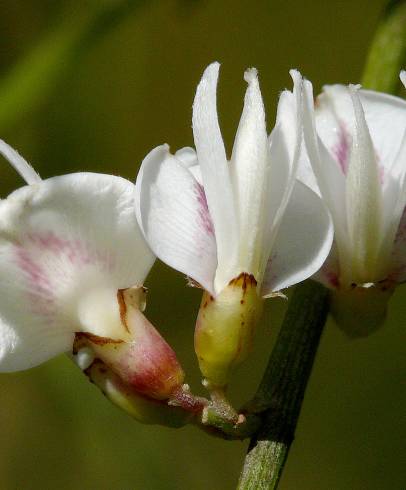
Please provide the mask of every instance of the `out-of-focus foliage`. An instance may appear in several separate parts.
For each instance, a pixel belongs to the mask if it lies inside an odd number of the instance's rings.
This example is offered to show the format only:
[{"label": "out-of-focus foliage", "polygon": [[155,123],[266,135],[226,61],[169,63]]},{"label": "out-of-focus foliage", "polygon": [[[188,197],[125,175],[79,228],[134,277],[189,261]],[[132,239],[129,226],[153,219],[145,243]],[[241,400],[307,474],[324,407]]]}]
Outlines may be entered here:
[{"label": "out-of-focus foliage", "polygon": [[[191,106],[196,85],[205,66],[216,58],[223,63],[219,99],[222,128],[230,150],[242,105],[243,71],[248,66],[258,67],[271,129],[278,92],[289,84],[288,69],[296,66],[317,86],[332,82],[358,82],[366,53],[384,0],[291,2],[226,0],[150,1],[147,1],[82,52],[37,107],[0,134],[32,162],[43,177],[81,170],[115,173],[133,179],[144,155],[154,146],[168,141],[174,149],[191,144]],[[139,425],[106,401],[65,356],[32,371],[0,376],[0,488],[5,490],[38,489],[108,489],[229,490],[234,489],[247,444],[214,439],[192,427],[176,430]],[[303,407],[296,437],[280,488],[308,490],[403,490],[406,480],[404,454],[406,398],[402,382],[405,378],[404,327],[406,317],[405,288],[399,288],[390,304],[390,314],[385,326],[370,338],[351,342],[331,323],[326,328]],[[195,391],[200,391],[199,378],[193,351],[193,327],[201,292],[186,287],[182,276],[157,263],[148,281],[149,291],[148,316],[175,347]],[[85,11],[95,8],[95,1],[3,0],[0,6],[0,68],[2,77],[64,18],[81,19]],[[269,300],[253,356],[238,371],[231,389],[234,400],[241,402],[254,392],[284,311],[283,300]],[[22,184],[13,171],[1,162],[1,196]]]}]

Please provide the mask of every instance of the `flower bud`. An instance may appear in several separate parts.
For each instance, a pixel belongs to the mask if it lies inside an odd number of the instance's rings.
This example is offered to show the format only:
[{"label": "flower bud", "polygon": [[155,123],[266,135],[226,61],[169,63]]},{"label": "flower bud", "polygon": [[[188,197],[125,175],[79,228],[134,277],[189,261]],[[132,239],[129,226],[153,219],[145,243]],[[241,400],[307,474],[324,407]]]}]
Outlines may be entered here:
[{"label": "flower bud", "polygon": [[146,424],[156,424],[176,428],[184,426],[191,418],[193,414],[182,409],[176,406],[169,406],[164,402],[158,400],[154,400],[138,394],[130,385],[126,385],[119,377],[100,360],[95,360],[85,371],[89,378],[104,394],[109,400],[140,422]]},{"label": "flower bud", "polygon": [[197,320],[195,334],[195,350],[198,357],[200,369],[202,373],[211,387],[222,387],[226,385],[232,368],[245,359],[251,347],[255,327],[261,315],[263,299],[257,294],[257,283],[254,277],[246,273],[242,273],[228,284],[215,298],[208,293],[204,292]]},{"label": "flower bud", "polygon": [[333,290],[331,300],[331,313],[338,326],[350,337],[354,338],[367,336],[377,330],[385,321],[387,310],[387,303],[393,292],[395,284],[387,281],[382,282],[354,285],[350,289]]},{"label": "flower bud", "polygon": [[117,298],[119,304],[122,332],[119,339],[103,337],[85,332],[76,333],[75,350],[79,351],[86,347],[90,348],[95,357],[99,359],[117,375],[125,385],[131,386],[138,394],[157,400],[167,400],[171,394],[181,388],[184,378],[184,374],[174,352],[141,311],[145,306],[145,288],[130,288],[118,291]]}]

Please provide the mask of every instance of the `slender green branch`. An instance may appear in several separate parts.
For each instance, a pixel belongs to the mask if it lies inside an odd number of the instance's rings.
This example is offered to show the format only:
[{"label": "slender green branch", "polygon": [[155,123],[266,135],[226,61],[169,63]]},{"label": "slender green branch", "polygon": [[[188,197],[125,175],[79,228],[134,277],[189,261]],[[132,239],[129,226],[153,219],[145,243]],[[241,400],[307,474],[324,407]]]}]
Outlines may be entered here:
[{"label": "slender green branch", "polygon": [[364,70],[364,74],[362,80],[362,84],[365,88],[390,93],[396,93],[399,85],[399,71],[403,66],[406,61],[406,1],[391,2],[391,6],[387,10],[377,30],[371,45]]},{"label": "slender green branch", "polygon": [[74,69],[80,56],[132,11],[143,4],[145,0],[97,0],[85,13],[65,18],[60,22],[19,61],[9,71],[0,81],[0,131],[17,123],[28,113],[38,107],[69,71]]},{"label": "slender green branch", "polygon": [[263,423],[258,433],[252,438],[238,486],[238,490],[269,490],[277,488],[278,482],[292,442],[304,394],[328,311],[329,297],[328,290],[321,285],[312,281],[308,281],[296,287],[265,373],[255,398],[248,407],[250,412],[263,413]]},{"label": "slender green branch", "polygon": [[253,414],[248,414],[245,416],[240,414],[236,420],[231,419],[224,415],[218,407],[209,404],[203,411],[200,427],[220,437],[227,439],[244,439],[252,436],[259,429],[261,422],[260,416]]}]

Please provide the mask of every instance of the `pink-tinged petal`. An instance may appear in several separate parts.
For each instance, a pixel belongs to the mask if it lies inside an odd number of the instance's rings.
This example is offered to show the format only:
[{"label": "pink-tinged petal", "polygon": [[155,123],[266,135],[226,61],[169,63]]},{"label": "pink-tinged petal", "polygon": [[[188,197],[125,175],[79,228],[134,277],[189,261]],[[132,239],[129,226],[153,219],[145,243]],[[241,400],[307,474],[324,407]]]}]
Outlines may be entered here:
[{"label": "pink-tinged petal", "polygon": [[[176,390],[180,390],[184,378],[184,374],[174,352],[140,310],[138,304],[138,299],[142,294],[138,288],[129,288],[118,293],[120,304],[120,315],[126,330],[121,341],[114,341],[85,333],[77,334],[75,342],[75,352],[90,346],[96,358],[101,360],[117,374],[125,385],[138,393],[154,399],[166,399]],[[137,301],[133,301],[132,295],[136,295]]]},{"label": "pink-tinged petal", "polygon": [[5,142],[0,139],[0,154],[7,160],[26,182],[28,184],[33,184],[41,181],[40,177],[30,164],[15,150]]},{"label": "pink-tinged petal", "polygon": [[[345,188],[345,176],[339,166],[325,146],[323,142],[316,132],[316,127],[314,113],[313,93],[312,84],[305,79],[304,87],[303,123],[306,151],[315,175],[319,189],[324,201],[329,209],[333,220],[335,231],[335,238],[339,255],[344,256],[348,255],[349,245],[346,217]],[[302,158],[300,163],[306,163],[307,159]],[[342,263],[342,268],[346,265]]]},{"label": "pink-tinged petal", "polygon": [[329,254],[327,258],[320,269],[312,276],[312,279],[319,282],[328,288],[334,290],[340,288],[340,273],[339,260],[337,247],[333,240],[332,247]]},{"label": "pink-tinged petal", "polygon": [[[381,248],[379,254],[384,273],[390,265],[392,259],[394,244],[396,249],[400,247],[398,243],[402,241],[400,231],[402,227],[400,223],[406,204],[406,177],[405,173],[406,169],[406,135],[403,140],[391,171],[386,180],[383,189],[383,228],[381,244]],[[400,250],[396,250],[395,255],[402,254]]]},{"label": "pink-tinged petal", "polygon": [[[403,99],[374,91],[360,90],[359,95],[379,166],[382,181],[384,181],[393,164],[401,142],[406,129],[406,103]],[[316,124],[318,133],[326,147],[345,173],[349,162],[349,149],[356,130],[351,98],[346,87],[341,85],[325,86],[323,93],[317,98],[316,117]]]},{"label": "pink-tinged petal", "polygon": [[345,126],[341,121],[338,126],[337,135],[338,139],[336,143],[332,148],[332,152],[335,158],[338,162],[341,169],[344,175],[346,175],[348,171],[349,164],[350,154],[352,143],[352,138]]},{"label": "pink-tinged petal", "polygon": [[138,207],[138,217],[145,236],[153,252],[164,262],[195,280],[213,294],[213,284],[217,263],[214,229],[207,204],[204,190],[202,186],[193,176],[191,172],[180,163],[176,157],[170,154],[168,146],[164,145],[151,151],[143,161],[137,180],[136,206]]},{"label": "pink-tinged petal", "polygon": [[[389,274],[388,278],[396,282],[406,282],[406,207],[404,206],[400,221],[398,225],[394,241],[392,242],[391,253],[389,268]],[[404,193],[404,201],[406,200]]]},{"label": "pink-tinged petal", "polygon": [[45,361],[60,353],[71,350],[75,331],[86,331],[99,335],[115,335],[120,319],[116,295],[119,289],[142,283],[154,260],[141,235],[133,212],[134,185],[122,178],[99,174],[82,173],[56,177],[19,189],[0,203],[0,371],[10,371],[28,368]]},{"label": "pink-tinged petal", "polygon": [[303,121],[304,131],[304,136],[307,153],[317,180],[320,191],[335,219],[341,228],[345,228],[345,221],[341,218],[343,202],[345,198],[345,178],[340,169],[336,164],[322,141],[318,136],[315,123],[314,114],[313,92],[312,85],[309,81],[305,80],[304,85]]},{"label": "pink-tinged petal", "polygon": [[331,249],[333,237],[333,228],[330,215],[319,196],[299,181],[296,182],[278,231],[267,268],[262,289],[262,295],[266,296],[272,293],[302,281],[310,277],[318,271],[326,259]]},{"label": "pink-tinged petal", "polygon": [[235,245],[239,240],[238,226],[235,208],[235,203],[225,149],[218,122],[216,103],[216,95],[219,64],[213,63],[207,67],[197,88],[193,106],[193,116],[192,121],[195,144],[208,206],[215,230],[217,246],[218,265],[215,282],[215,289],[219,291],[234,277],[238,254],[238,249]]}]

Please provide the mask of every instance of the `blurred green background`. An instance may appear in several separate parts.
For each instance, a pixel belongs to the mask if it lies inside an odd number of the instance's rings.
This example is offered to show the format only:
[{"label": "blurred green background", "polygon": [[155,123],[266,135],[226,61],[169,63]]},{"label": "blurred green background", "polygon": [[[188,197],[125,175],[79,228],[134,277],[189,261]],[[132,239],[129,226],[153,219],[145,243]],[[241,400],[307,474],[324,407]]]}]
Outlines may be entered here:
[{"label": "blurred green background", "polygon": [[[252,65],[258,67],[271,130],[279,90],[291,86],[287,70],[295,66],[313,82],[317,91],[323,83],[359,81],[367,49],[385,1],[381,0],[281,1],[203,0],[133,1],[117,16],[112,15],[120,0],[102,1],[0,0],[0,135],[29,159],[43,177],[83,170],[113,173],[133,179],[144,156],[153,147],[167,141],[173,149],[192,144],[191,109],[195,88],[205,66],[214,59],[223,62],[219,93],[219,107],[223,134],[230,149],[242,106],[244,89],[243,70]],[[226,490],[235,488],[247,444],[214,439],[192,427],[179,430],[140,425],[108,403],[67,358],[63,356],[31,371],[0,376],[0,488],[5,490],[46,489]],[[296,437],[280,486],[281,490],[402,490],[406,489],[405,352],[406,287],[400,287],[391,302],[387,324],[380,331],[363,341],[348,341],[333,324],[327,324],[303,406]],[[195,391],[199,391],[199,377],[193,352],[193,328],[200,295],[198,290],[185,288],[184,277],[157,263],[149,278],[148,315],[176,349]],[[287,303],[282,300],[269,300],[253,356],[237,371],[231,390],[236,404],[245,400],[255,391]],[[2,197],[23,183],[3,160],[0,181]],[[29,62],[9,72],[35,48]],[[40,71],[53,59],[53,70]],[[100,17],[100,8],[113,9]],[[92,24],[96,12],[99,20]]]}]

